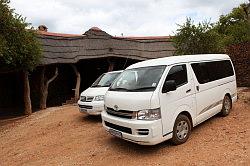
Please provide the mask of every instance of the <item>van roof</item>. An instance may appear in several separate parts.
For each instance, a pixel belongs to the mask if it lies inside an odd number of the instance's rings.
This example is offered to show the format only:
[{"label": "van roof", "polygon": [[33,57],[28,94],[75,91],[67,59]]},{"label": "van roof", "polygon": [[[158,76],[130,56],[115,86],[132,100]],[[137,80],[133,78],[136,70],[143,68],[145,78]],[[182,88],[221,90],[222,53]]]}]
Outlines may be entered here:
[{"label": "van roof", "polygon": [[173,56],[161,58],[153,59],[140,62],[134,64],[128,67],[127,69],[137,68],[142,67],[152,66],[165,65],[169,65],[181,63],[192,62],[207,61],[211,60],[215,60],[230,59],[230,58],[228,55],[224,54],[197,54],[195,55],[189,55]]}]

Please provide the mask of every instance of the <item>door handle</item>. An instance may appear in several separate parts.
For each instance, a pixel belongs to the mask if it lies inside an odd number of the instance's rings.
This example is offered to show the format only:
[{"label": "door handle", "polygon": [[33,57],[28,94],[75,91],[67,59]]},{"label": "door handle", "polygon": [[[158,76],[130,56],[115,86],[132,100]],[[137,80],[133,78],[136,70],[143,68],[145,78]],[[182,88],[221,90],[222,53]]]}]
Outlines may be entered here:
[{"label": "door handle", "polygon": [[196,86],[197,91],[199,91],[199,86]]},{"label": "door handle", "polygon": [[187,93],[191,92],[191,89],[189,89],[185,92]]}]

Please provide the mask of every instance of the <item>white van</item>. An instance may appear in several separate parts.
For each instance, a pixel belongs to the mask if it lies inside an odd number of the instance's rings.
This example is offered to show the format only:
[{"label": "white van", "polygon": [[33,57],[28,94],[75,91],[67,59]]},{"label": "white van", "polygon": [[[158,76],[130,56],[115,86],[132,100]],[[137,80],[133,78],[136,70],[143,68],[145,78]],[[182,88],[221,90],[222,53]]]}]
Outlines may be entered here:
[{"label": "white van", "polygon": [[92,85],[92,86],[87,89],[81,93],[80,98],[78,102],[79,110],[82,113],[86,113],[92,115],[100,115],[101,113],[104,109],[104,96],[107,91],[109,87],[112,83],[122,71],[113,71],[111,72],[105,73],[100,76]]},{"label": "white van", "polygon": [[232,103],[237,100],[236,85],[236,79],[233,65],[228,55],[220,54],[207,54],[205,55],[195,55],[175,56],[144,61],[129,66],[123,73],[119,75],[105,95],[105,111],[102,112],[102,122],[104,127],[110,134],[135,143],[146,145],[152,145],[157,144],[166,140],[171,139],[174,144],[180,144],[186,142],[191,132],[192,127],[197,125],[208,119],[218,113],[224,116],[228,115],[232,107]]}]

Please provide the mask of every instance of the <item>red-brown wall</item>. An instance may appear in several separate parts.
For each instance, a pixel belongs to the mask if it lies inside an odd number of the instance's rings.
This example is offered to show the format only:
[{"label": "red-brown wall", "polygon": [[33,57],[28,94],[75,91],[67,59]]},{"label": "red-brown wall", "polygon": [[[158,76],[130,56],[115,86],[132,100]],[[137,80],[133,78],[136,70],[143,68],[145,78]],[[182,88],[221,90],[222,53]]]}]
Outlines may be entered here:
[{"label": "red-brown wall", "polygon": [[250,42],[241,44],[235,45],[233,45],[227,48],[226,52],[231,58],[233,62],[235,68],[237,80],[237,85],[243,87],[250,87]]}]

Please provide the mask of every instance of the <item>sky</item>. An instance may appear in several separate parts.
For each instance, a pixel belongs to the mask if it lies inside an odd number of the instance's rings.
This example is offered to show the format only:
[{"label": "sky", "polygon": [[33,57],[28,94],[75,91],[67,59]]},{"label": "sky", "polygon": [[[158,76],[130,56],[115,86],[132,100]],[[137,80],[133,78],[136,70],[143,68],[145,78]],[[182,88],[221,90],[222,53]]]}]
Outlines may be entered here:
[{"label": "sky", "polygon": [[242,3],[249,1],[247,0],[31,0],[11,0],[10,6],[15,9],[15,12],[25,17],[27,22],[31,23],[36,28],[40,25],[46,25],[49,32],[76,34],[82,34],[92,27],[98,27],[113,36],[121,36],[122,33],[125,36],[162,36],[173,35],[175,31],[178,27],[177,24],[183,24],[189,16],[195,23],[207,20],[212,22],[216,22],[221,14],[227,14],[235,7]]}]

